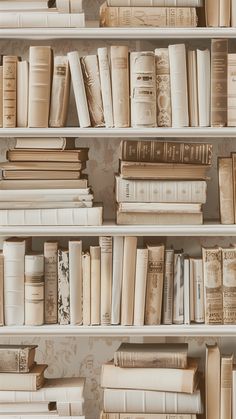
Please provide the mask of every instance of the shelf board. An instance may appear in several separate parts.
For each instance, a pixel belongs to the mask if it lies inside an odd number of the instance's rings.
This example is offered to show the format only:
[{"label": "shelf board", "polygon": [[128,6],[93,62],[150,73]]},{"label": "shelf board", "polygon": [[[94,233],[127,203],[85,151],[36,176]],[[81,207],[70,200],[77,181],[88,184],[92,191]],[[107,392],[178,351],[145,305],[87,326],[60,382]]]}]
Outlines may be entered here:
[{"label": "shelf board", "polygon": [[187,128],[115,128],[90,128],[68,127],[63,128],[14,128],[10,129],[4,128],[0,128],[0,138],[29,137],[69,137],[92,138],[119,138],[124,137],[128,138],[147,137],[153,138],[154,137],[179,138],[229,138],[236,138],[236,127],[230,128],[213,128],[209,127],[205,128],[195,128],[191,127]]}]

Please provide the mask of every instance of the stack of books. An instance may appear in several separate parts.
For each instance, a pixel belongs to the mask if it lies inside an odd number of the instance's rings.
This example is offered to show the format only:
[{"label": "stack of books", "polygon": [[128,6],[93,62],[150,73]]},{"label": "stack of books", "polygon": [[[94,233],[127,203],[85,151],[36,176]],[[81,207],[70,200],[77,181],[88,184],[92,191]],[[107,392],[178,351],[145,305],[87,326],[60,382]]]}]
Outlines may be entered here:
[{"label": "stack of books", "polygon": [[15,148],[8,150],[7,155],[8,162],[0,164],[2,171],[2,180],[0,180],[0,225],[102,225],[102,219],[103,207],[93,203],[93,194],[88,182],[88,177],[83,172],[87,165],[89,148],[76,148],[73,140],[62,138],[24,138],[17,140]]},{"label": "stack of books", "polygon": [[83,11],[83,0],[0,0],[0,28],[5,28],[7,29],[14,28],[80,28],[85,26],[85,15]]},{"label": "stack of books", "polygon": [[198,388],[198,364],[196,359],[187,358],[188,344],[135,344],[123,343],[115,353],[113,361],[102,366],[101,379],[101,385],[104,390],[103,412],[101,414],[101,419],[119,419],[128,417],[131,419],[145,418],[166,419],[196,419],[198,414],[203,412],[200,390]]},{"label": "stack of books", "polygon": [[207,172],[212,162],[212,145],[208,144],[165,142],[145,140],[135,141],[124,139],[121,143],[120,160],[120,172],[116,179],[117,224],[203,224],[203,218],[202,205],[206,202],[207,178]]},{"label": "stack of books", "polygon": [[36,345],[0,345],[0,417],[6,418],[10,415],[17,415],[21,419],[28,418],[49,419],[58,417],[62,418],[84,419],[84,392],[85,378],[79,378],[46,379],[43,375],[48,365],[38,365],[35,361]]},{"label": "stack of books", "polygon": [[222,224],[236,224],[236,153],[231,153],[231,157],[219,157],[218,160],[219,192],[220,214],[220,219]]}]

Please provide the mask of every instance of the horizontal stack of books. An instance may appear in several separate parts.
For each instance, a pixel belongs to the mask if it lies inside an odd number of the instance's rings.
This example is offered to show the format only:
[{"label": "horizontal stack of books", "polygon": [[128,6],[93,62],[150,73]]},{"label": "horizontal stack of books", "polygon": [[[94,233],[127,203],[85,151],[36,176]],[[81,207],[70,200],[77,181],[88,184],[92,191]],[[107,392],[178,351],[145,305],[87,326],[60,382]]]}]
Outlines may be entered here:
[{"label": "horizontal stack of books", "polygon": [[103,207],[93,203],[93,194],[88,182],[88,177],[83,172],[87,165],[89,148],[76,148],[73,140],[62,138],[24,138],[17,140],[15,148],[8,150],[7,155],[8,162],[0,164],[2,171],[2,180],[0,180],[0,225],[102,225]]},{"label": "horizontal stack of books", "polygon": [[77,28],[85,27],[85,15],[83,11],[83,0],[0,0],[0,28],[4,28],[8,29],[13,28]]},{"label": "horizontal stack of books", "polygon": [[207,178],[207,170],[211,167],[212,159],[212,145],[208,144],[164,142],[146,140],[135,141],[125,140],[121,142],[120,159],[120,172],[116,179],[117,224],[203,224],[203,218],[202,205],[206,202]]},{"label": "horizontal stack of books", "polygon": [[219,192],[220,212],[220,219],[222,224],[236,224],[236,153],[231,153],[231,157],[219,157],[218,160]]},{"label": "horizontal stack of books", "polygon": [[0,345],[0,417],[5,419],[11,415],[18,415],[19,419],[29,418],[62,418],[84,419],[84,394],[85,378],[80,378],[45,379],[44,375],[47,365],[40,365],[35,362],[36,345]]},{"label": "horizontal stack of books", "polygon": [[161,419],[196,419],[198,414],[203,413],[203,407],[201,399],[201,394],[198,388],[198,364],[196,359],[187,358],[188,344],[135,344],[123,343],[114,355],[114,361],[106,364],[102,366],[101,379],[101,385],[104,390],[104,398],[103,411],[101,414],[101,419],[119,419],[128,417],[131,419],[146,418]]}]

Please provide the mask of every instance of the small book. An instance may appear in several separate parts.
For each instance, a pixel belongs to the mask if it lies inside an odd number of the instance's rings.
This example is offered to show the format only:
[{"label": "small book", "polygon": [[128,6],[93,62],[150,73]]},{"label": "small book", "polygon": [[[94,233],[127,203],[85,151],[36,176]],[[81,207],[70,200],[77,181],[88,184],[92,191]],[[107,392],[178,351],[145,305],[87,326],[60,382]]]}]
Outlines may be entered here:
[{"label": "small book", "polygon": [[16,143],[14,149],[56,149],[60,150],[71,149],[75,149],[75,139],[73,138],[55,137],[57,138],[46,137],[40,138],[42,137],[31,137],[33,138],[27,137],[29,138],[16,138]]},{"label": "small book", "polygon": [[89,148],[80,148],[73,150],[62,150],[58,151],[50,150],[19,150],[12,149],[7,152],[7,159],[12,162],[29,161],[49,161],[54,162],[52,161],[58,162],[56,161],[65,162],[73,162],[84,161],[88,160],[88,154]]},{"label": "small book", "polygon": [[35,363],[35,351],[38,345],[0,345],[0,372],[15,373],[27,373],[31,370]]},{"label": "small book", "polygon": [[36,171],[38,170],[43,171],[77,171],[84,170],[86,167],[86,162],[3,162],[5,163],[0,163],[0,168],[9,171]]},{"label": "small book", "polygon": [[29,190],[33,192],[37,190],[41,190],[41,191],[53,189],[58,190],[64,189],[64,190],[68,189],[72,190],[73,189],[84,189],[88,188],[88,178],[84,177],[78,180],[0,180],[0,191],[15,190],[13,191],[24,190]]},{"label": "small book", "polygon": [[186,213],[200,213],[202,210],[202,204],[182,203],[132,203],[118,203],[118,211],[122,213],[122,212],[129,213],[148,213],[165,214],[172,213],[177,214],[185,212]]},{"label": "small book", "polygon": [[3,178],[9,180],[28,180],[26,179],[35,180],[48,180],[59,179],[64,180],[65,179],[71,180],[75,180],[80,179],[81,175],[80,171],[70,171],[56,170],[52,171],[48,170],[3,170],[2,173]]},{"label": "small book", "polygon": [[44,377],[44,373],[48,365],[42,365],[36,364],[30,372],[26,374],[24,373],[3,373],[5,372],[0,373],[0,390],[3,391],[13,390],[18,391],[16,390],[29,391],[35,391],[40,389],[44,384],[45,379]]}]

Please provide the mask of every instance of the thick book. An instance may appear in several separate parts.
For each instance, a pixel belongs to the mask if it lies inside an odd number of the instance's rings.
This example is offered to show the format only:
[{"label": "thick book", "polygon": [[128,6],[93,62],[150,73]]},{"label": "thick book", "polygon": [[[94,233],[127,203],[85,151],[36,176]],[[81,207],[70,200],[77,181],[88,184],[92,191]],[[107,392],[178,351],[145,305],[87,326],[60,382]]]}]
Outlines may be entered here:
[{"label": "thick book", "polygon": [[35,356],[37,345],[0,345],[0,372],[15,373],[29,373],[35,363]]},{"label": "thick book", "polygon": [[91,276],[91,325],[99,325],[101,322],[101,266],[101,246],[90,246]]},{"label": "thick book", "polygon": [[28,180],[26,179],[35,180],[51,180],[58,179],[65,180],[63,179],[75,180],[80,179],[81,175],[80,171],[76,171],[50,170],[7,170],[3,169],[2,174],[3,179],[10,180]]},{"label": "thick book", "polygon": [[230,246],[232,247],[222,247],[222,266],[223,288],[223,324],[236,324],[236,314],[235,310],[236,298],[236,290],[234,285],[235,270],[234,270],[236,259],[236,247]]},{"label": "thick book", "polygon": [[132,203],[128,203],[119,203],[117,207],[119,212],[130,213],[147,213],[164,214],[173,213],[178,214],[183,212],[188,213],[200,213],[202,210],[202,204],[182,203],[184,204],[178,203]]},{"label": "thick book", "polygon": [[44,258],[45,268],[44,272],[45,286],[45,301],[44,305],[45,313],[44,319],[46,324],[57,324],[58,314],[57,302],[58,286],[58,270],[57,266],[58,262],[57,260],[58,250],[58,242],[54,241],[45,241],[44,244]]},{"label": "thick book", "polygon": [[234,224],[235,222],[234,194],[234,188],[233,163],[233,159],[230,157],[218,158],[218,166],[219,188],[219,196],[220,212],[220,216],[221,224]]},{"label": "thick book", "polygon": [[228,27],[230,26],[231,10],[231,0],[205,0],[205,5],[206,25],[212,27]]},{"label": "thick book", "polygon": [[99,72],[100,76],[101,88],[102,99],[105,125],[108,129],[114,126],[113,110],[112,98],[111,75],[110,63],[108,55],[108,47],[98,48],[97,53],[98,51]]},{"label": "thick book", "polygon": [[156,76],[157,90],[156,94],[157,106],[157,126],[164,127],[171,127],[172,123],[171,95],[170,75],[170,71],[169,52],[168,48],[155,48],[156,70]]},{"label": "thick book", "polygon": [[123,128],[130,127],[130,98],[129,65],[129,50],[128,46],[111,46],[110,52],[111,60],[111,69],[112,91],[113,113],[114,120],[114,124],[115,128]]},{"label": "thick book", "polygon": [[74,325],[78,325],[82,324],[82,264],[82,243],[81,239],[76,241],[69,241],[69,277],[70,299],[70,324]]},{"label": "thick book", "polygon": [[0,18],[0,28],[4,28],[8,29],[13,28],[81,28],[85,27],[85,17],[84,13],[76,13],[76,14],[52,12],[36,13],[32,11],[20,11],[16,12],[12,11],[1,13]]},{"label": "thick book", "polygon": [[68,325],[70,322],[70,287],[69,264],[69,250],[65,249],[58,249],[58,323],[62,325]]},{"label": "thick book", "polygon": [[44,294],[44,255],[36,252],[32,252],[25,255],[25,325],[30,326],[40,326],[44,324]]},{"label": "thick book", "polygon": [[212,345],[206,345],[206,350],[205,373],[205,409],[206,419],[220,419],[220,376],[221,358],[219,349],[217,344]]},{"label": "thick book", "polygon": [[68,58],[63,56],[58,56],[54,58],[54,68],[52,81],[51,100],[49,116],[49,126],[57,128],[58,127],[64,127],[66,124],[68,110],[70,89],[70,74]]},{"label": "thick book", "polygon": [[187,360],[188,344],[185,343],[181,344],[150,343],[144,344],[126,343],[122,343],[119,347],[114,354],[114,364],[119,367],[124,368],[180,368],[184,369],[187,368]]},{"label": "thick book", "polygon": [[161,368],[121,368],[109,363],[103,365],[101,373],[101,388],[128,389],[146,390],[159,391],[169,391],[187,393],[193,393],[196,388],[197,380],[198,380],[197,375],[198,364],[196,359],[188,359],[188,367],[185,369]]},{"label": "thick book", "polygon": [[10,373],[12,374],[2,372],[0,375],[0,391],[7,391],[12,390],[16,391],[18,390],[25,391],[34,391],[38,390],[43,387],[45,378],[44,377],[44,372],[48,365],[42,365],[36,364],[29,373]]},{"label": "thick book", "polygon": [[73,138],[57,137],[53,138],[49,137],[29,137],[25,138],[16,138],[16,143],[14,147],[14,149],[47,149],[45,150],[52,149],[64,150],[67,149],[75,149],[75,139]]},{"label": "thick book", "polygon": [[129,326],[133,325],[134,298],[135,288],[135,281],[136,259],[137,241],[137,237],[128,237],[128,236],[124,238],[123,259],[123,274],[122,287],[121,310],[121,324],[125,326]]},{"label": "thick book", "polygon": [[13,191],[17,191],[22,190],[36,193],[37,189],[39,193],[44,193],[45,190],[57,190],[75,189],[73,190],[80,189],[88,189],[88,181],[86,177],[78,180],[0,180],[0,193],[4,192]]},{"label": "thick book", "polygon": [[199,225],[203,224],[203,213],[183,213],[179,214],[173,213],[167,213],[169,214],[161,213],[158,214],[154,213],[124,213],[117,211],[116,219],[117,225]]},{"label": "thick book", "polygon": [[199,127],[208,127],[210,124],[210,106],[211,90],[210,92],[211,84],[211,60],[210,53],[209,49],[201,50],[197,48],[197,78],[198,100]]},{"label": "thick book", "polygon": [[107,0],[108,7],[109,6],[131,6],[135,7],[139,6],[146,7],[202,7],[203,5],[203,0]]},{"label": "thick book", "polygon": [[143,419],[145,416],[145,419],[197,419],[196,415],[180,414],[174,414],[176,415],[170,414],[158,414],[160,413],[145,414],[145,415],[137,413],[130,414],[114,413],[106,413],[102,412],[100,416],[100,419]]},{"label": "thick book", "polygon": [[157,325],[161,323],[162,300],[163,290],[164,268],[164,244],[156,245],[151,245],[147,244],[148,252],[148,258],[147,281],[146,293],[145,316],[144,321],[145,325]]},{"label": "thick book", "polygon": [[12,149],[7,151],[7,159],[11,162],[18,162],[25,161],[23,162],[32,161],[36,161],[35,162],[39,161],[62,162],[79,162],[88,160],[88,154],[89,148],[78,148],[80,149],[68,150],[32,150],[28,149],[24,150]]},{"label": "thick book", "polygon": [[99,239],[99,244],[101,248],[101,317],[101,325],[107,326],[111,324],[111,316],[112,294],[112,252],[113,238],[110,236],[100,236]]},{"label": "thick book", "polygon": [[205,317],[205,324],[223,324],[223,295],[222,272],[222,255],[220,247],[208,248],[204,248],[203,246],[202,251],[203,266],[204,288]]},{"label": "thick book", "polygon": [[[3,59],[3,128],[16,128],[16,101],[17,95],[16,91],[17,85],[17,68],[18,56],[4,56]],[[5,19],[5,16],[0,16],[0,22],[1,18]]]},{"label": "thick book", "polygon": [[228,50],[228,39],[212,39],[211,44],[211,126],[216,127],[223,127],[227,126],[227,82],[228,76],[227,72]]}]

